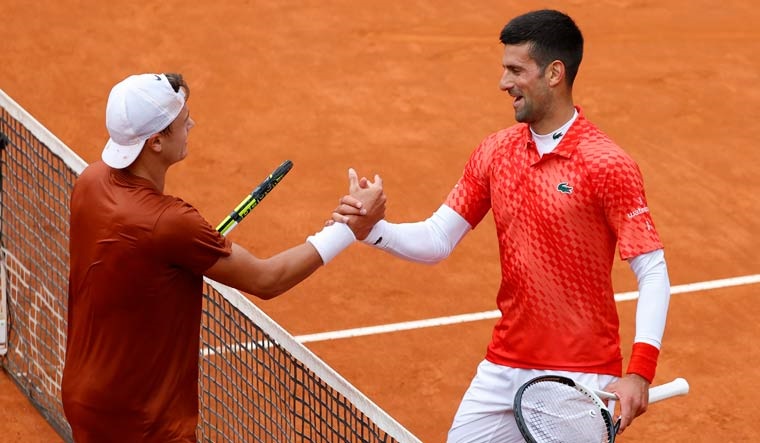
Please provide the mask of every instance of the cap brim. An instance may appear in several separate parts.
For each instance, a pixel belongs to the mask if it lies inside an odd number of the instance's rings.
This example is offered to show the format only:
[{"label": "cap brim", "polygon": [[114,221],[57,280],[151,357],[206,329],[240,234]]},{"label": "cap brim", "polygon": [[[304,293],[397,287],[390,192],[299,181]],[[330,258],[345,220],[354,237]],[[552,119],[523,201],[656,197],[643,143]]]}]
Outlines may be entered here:
[{"label": "cap brim", "polygon": [[139,155],[145,143],[145,139],[138,143],[130,145],[121,145],[109,138],[109,139],[105,146],[101,156],[102,160],[109,166],[116,169],[122,169],[127,167],[132,164]]}]

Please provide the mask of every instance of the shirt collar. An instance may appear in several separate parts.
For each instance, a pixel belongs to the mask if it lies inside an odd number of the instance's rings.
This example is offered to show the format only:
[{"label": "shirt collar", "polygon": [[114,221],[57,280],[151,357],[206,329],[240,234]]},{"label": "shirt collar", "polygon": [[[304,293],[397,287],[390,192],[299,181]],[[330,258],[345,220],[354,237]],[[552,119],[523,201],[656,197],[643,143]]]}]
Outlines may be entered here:
[{"label": "shirt collar", "polygon": [[[576,105],[575,108],[579,113],[576,119],[567,131],[560,142],[552,152],[546,155],[554,154],[566,158],[570,158],[577,149],[583,130],[587,123],[585,116],[580,106]],[[526,141],[525,145],[527,149],[531,149],[537,152],[536,147],[531,135],[529,125],[525,124],[523,130],[523,135]]]}]

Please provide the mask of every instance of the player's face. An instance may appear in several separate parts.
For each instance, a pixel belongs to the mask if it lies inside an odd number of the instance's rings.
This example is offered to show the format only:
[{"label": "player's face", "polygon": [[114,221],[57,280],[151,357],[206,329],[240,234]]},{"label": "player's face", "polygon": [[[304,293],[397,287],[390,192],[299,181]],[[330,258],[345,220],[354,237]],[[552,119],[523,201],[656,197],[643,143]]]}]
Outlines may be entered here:
[{"label": "player's face", "polygon": [[169,165],[181,161],[186,157],[188,152],[187,147],[188,134],[191,128],[196,124],[191,117],[186,103],[178,116],[170,126],[171,129],[169,135],[163,135],[161,140],[163,153]]},{"label": "player's face", "polygon": [[502,61],[503,72],[500,81],[499,88],[514,98],[513,107],[515,111],[515,120],[533,125],[541,121],[544,117],[551,102],[550,89],[547,78],[543,71],[529,53],[530,43],[515,45],[505,45]]}]

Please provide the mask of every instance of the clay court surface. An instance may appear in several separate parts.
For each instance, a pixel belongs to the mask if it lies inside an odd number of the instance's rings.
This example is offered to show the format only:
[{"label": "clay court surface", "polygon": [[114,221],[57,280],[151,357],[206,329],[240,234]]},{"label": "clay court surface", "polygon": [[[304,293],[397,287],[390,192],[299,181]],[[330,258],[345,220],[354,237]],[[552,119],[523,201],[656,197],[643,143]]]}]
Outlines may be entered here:
[{"label": "clay court surface", "polygon": [[[107,137],[103,117],[109,87],[133,72],[182,71],[191,86],[190,112],[197,124],[190,137],[190,156],[170,172],[166,190],[194,204],[213,223],[220,221],[273,167],[290,158],[296,166],[279,186],[230,236],[263,257],[299,243],[320,227],[347,188],[346,169],[355,166],[361,175],[382,174],[388,199],[387,218],[392,221],[416,221],[427,217],[439,206],[458,177],[470,152],[485,135],[513,123],[511,100],[497,89],[502,49],[497,34],[511,16],[545,5],[571,13],[586,34],[586,53],[575,88],[575,100],[592,119],[638,160],[644,175],[650,207],[665,246],[673,286],[760,274],[760,193],[757,114],[760,107],[760,30],[760,9],[750,1],[634,0],[564,1],[366,1],[306,0],[194,2],[3,1],[0,6],[2,21],[0,87],[88,162],[96,160]],[[703,443],[756,441],[760,413],[753,405],[758,395],[758,283],[673,294],[656,384],[684,376],[692,386],[690,395],[654,405],[618,441]],[[494,310],[499,270],[494,228],[490,216],[462,241],[449,260],[435,266],[412,265],[357,243],[296,289],[274,301],[255,303],[295,335],[307,334]],[[307,346],[424,442],[441,442],[478,362],[483,358],[494,319],[311,344]],[[2,441],[61,442],[4,374],[0,379],[0,433]],[[632,341],[635,301],[619,302],[625,356]],[[615,266],[616,293],[636,290],[636,281],[624,261]]]}]

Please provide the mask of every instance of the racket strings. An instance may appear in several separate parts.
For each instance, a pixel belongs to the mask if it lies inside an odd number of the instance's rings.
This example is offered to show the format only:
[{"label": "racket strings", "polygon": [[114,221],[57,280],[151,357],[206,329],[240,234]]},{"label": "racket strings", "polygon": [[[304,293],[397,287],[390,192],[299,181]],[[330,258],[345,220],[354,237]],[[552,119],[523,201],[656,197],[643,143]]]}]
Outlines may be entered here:
[{"label": "racket strings", "polygon": [[545,443],[610,443],[610,437],[607,419],[600,408],[593,399],[582,392],[570,386],[553,382],[540,382],[529,386],[523,391],[519,407],[524,424],[529,432],[536,442]]}]

